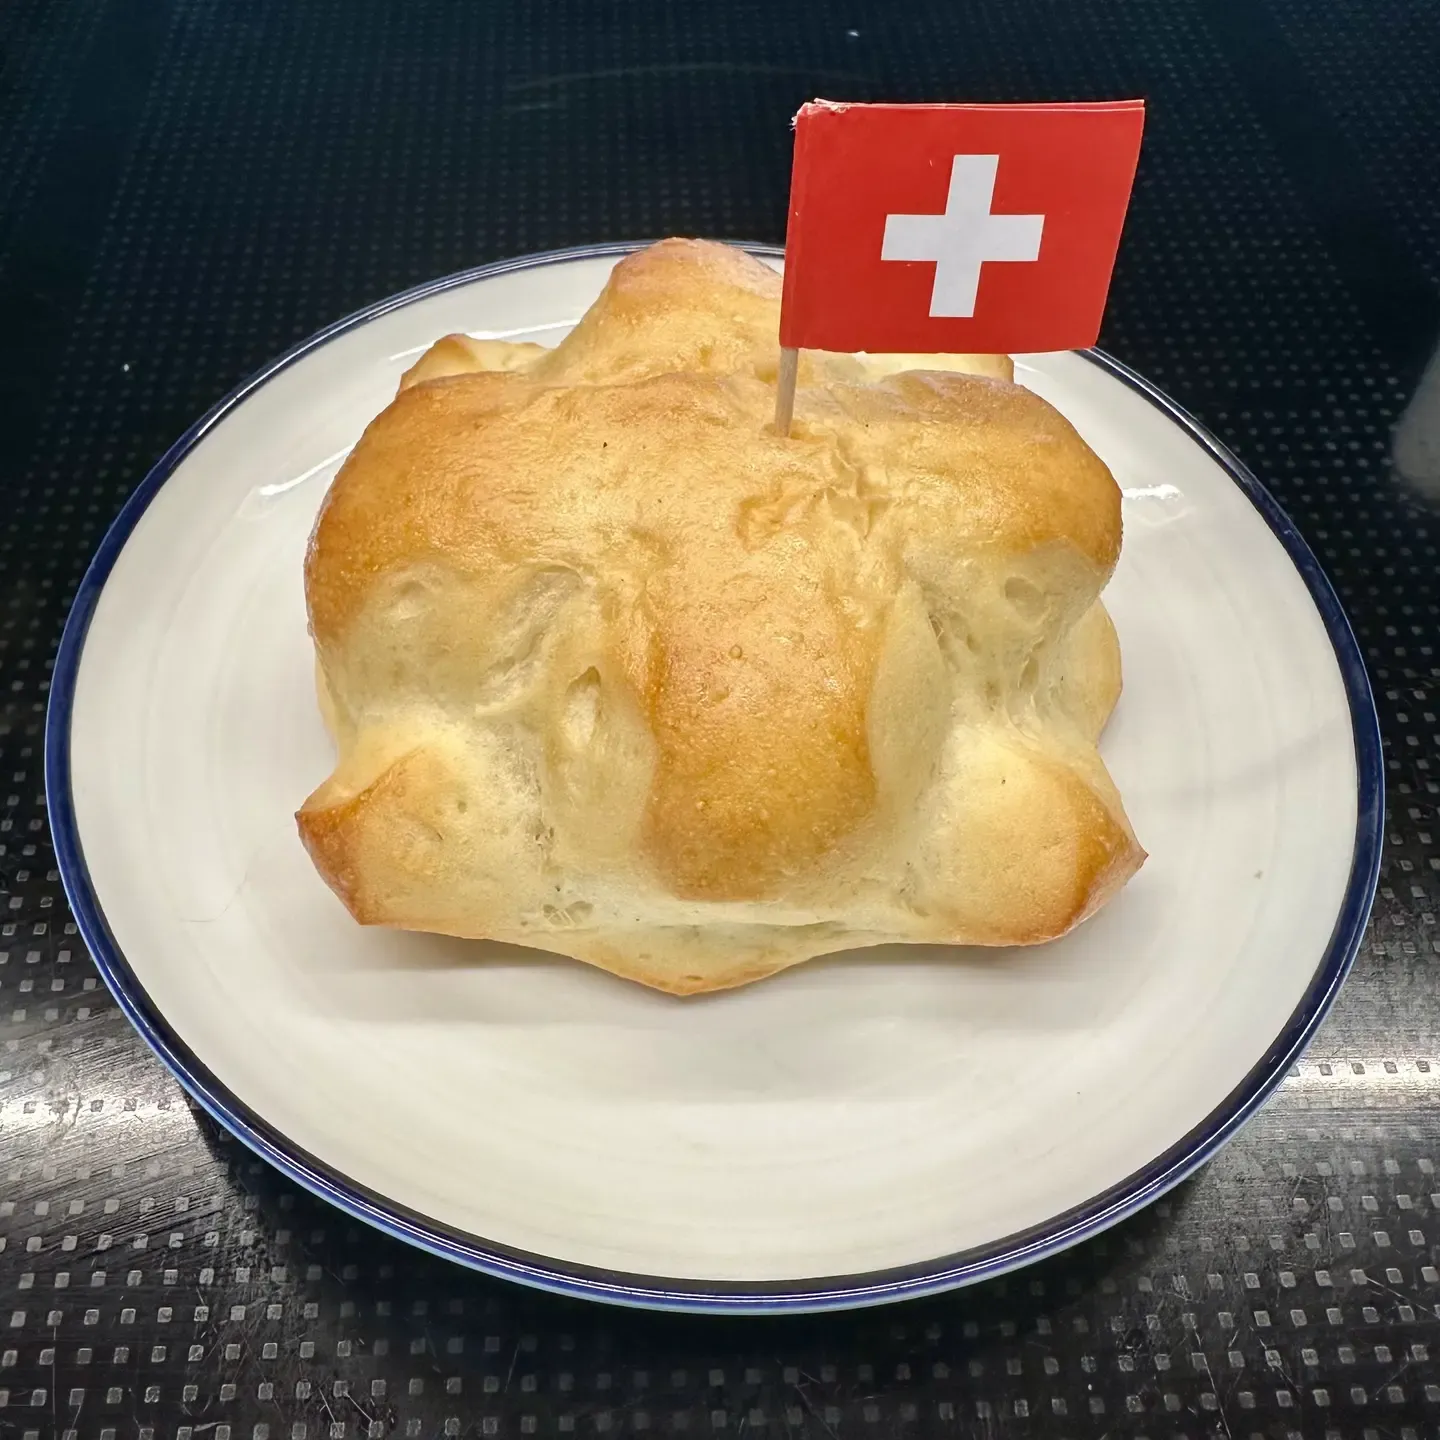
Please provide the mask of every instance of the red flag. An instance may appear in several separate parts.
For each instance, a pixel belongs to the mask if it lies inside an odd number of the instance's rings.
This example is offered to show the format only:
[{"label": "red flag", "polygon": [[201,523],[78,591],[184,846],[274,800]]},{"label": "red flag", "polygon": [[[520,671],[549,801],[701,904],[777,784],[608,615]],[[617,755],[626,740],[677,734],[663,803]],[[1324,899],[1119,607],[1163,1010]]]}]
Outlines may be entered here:
[{"label": "red flag", "polygon": [[992,353],[1080,348],[1096,343],[1138,156],[1144,117],[1143,102],[1028,105],[806,105],[797,116],[780,339],[782,346],[838,351]]}]

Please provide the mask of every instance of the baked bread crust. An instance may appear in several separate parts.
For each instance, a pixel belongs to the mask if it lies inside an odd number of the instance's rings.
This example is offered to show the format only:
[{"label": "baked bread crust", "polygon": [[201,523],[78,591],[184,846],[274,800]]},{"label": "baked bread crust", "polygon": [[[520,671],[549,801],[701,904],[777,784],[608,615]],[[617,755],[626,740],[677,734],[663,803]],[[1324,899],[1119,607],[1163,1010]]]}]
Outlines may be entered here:
[{"label": "baked bread crust", "polygon": [[447,336],[420,359],[336,476],[315,526],[304,574],[322,706],[340,758],[296,818],[316,867],[358,921],[543,947],[681,995],[738,985],[824,952],[894,941],[1004,945],[1061,935],[1104,903],[1144,861],[1095,744],[1120,692],[1119,644],[1098,597],[1120,553],[1120,494],[1108,471],[1059,412],[1011,380],[1005,357],[930,358],[806,355],[790,438],[771,429],[780,282],[769,268],[730,247],[673,240],[626,258],[576,330],[555,351]]}]

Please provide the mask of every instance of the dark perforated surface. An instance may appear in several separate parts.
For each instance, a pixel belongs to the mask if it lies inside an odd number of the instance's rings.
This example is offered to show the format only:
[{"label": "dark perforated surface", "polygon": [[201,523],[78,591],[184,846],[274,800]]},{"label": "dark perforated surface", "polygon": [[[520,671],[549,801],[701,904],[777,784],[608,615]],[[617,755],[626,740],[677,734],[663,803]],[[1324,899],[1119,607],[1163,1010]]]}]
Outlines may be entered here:
[{"label": "dark perforated surface", "polygon": [[0,271],[8,257],[13,227],[21,212],[33,201],[41,172],[60,131],[74,79],[73,62],[75,50],[88,44],[99,9],[85,0],[16,0],[4,10],[0,40]]},{"label": "dark perforated surface", "polygon": [[[1440,55],[1431,0],[1090,0],[952,4],[641,0],[383,4],[370,0],[9,0],[0,9],[0,1076],[0,1435],[255,1440],[373,1435],[791,1434],[1430,1436],[1440,1433],[1439,996],[1436,983],[1440,741],[1435,512],[1400,488],[1388,469],[1387,432],[1440,325]],[[69,924],[45,830],[39,750],[50,656],[84,563],[120,503],[171,438],[248,371],[311,330],[389,291],[493,257],[567,244],[680,232],[774,240],[783,218],[788,113],[809,94],[904,99],[1148,95],[1153,117],[1105,343],[1199,414],[1271,484],[1332,572],[1370,658],[1385,727],[1392,814],[1380,900],[1354,979],[1305,1062],[1234,1146],[1171,1200],[1082,1251],[984,1290],[889,1312],[784,1322],[685,1322],[567,1305],[481,1281],[358,1229],[278,1178],[196,1116],[110,1003]]]}]

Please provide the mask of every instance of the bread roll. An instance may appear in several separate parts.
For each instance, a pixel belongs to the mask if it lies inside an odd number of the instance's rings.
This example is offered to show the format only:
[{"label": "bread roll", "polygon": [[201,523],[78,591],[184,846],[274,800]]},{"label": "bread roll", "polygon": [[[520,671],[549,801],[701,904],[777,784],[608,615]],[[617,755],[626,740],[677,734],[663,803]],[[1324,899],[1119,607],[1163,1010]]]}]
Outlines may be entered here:
[{"label": "bread roll", "polygon": [[359,922],[511,942],[561,953],[678,995],[738,986],[822,953],[894,941],[1013,946],[1058,937],[1105,903],[1144,860],[1095,745],[1121,689],[1117,636],[1098,598],[1120,552],[1120,493],[1107,469],[1056,410],[1012,381],[1005,357],[928,359],[805,355],[791,437],[772,430],[779,282],[768,267],[727,246],[671,240],[626,258],[572,334],[554,352],[448,336],[416,364],[335,477],[310,542],[304,577],[323,711],[339,751],[335,770],[299,810],[300,833],[320,873]]}]

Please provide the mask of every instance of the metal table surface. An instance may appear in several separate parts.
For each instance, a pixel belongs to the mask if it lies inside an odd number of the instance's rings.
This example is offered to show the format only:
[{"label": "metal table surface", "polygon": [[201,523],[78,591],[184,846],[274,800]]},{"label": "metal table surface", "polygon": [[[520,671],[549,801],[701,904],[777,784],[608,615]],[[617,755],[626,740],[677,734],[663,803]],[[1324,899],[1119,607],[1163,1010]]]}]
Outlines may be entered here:
[{"label": "metal table surface", "polygon": [[[1433,0],[792,0],[483,0],[466,6],[431,0],[0,0],[0,1096],[0,1436],[257,1440],[354,1436],[675,1434],[1418,1437],[1440,1434],[1440,996],[1437,992],[1440,746],[1435,509],[1392,473],[1388,435],[1440,330],[1440,48]],[[783,228],[791,111],[812,94],[855,99],[1149,97],[1150,128],[1103,344],[1197,412],[1271,486],[1330,569],[1369,656],[1386,738],[1391,810],[1381,891],[1368,941],[1336,1012],[1276,1098],[1217,1160],[1163,1203],[1079,1251],[978,1290],[896,1309],[782,1322],[681,1320],[564,1303],[475,1277],[371,1234],[292,1187],[197,1115],[110,1002],[69,920],[47,838],[40,755],[48,670],[69,600],[105,525],[170,439],[248,372],[322,324],[387,293],[490,258],[593,240],[680,233],[777,240]]]}]

